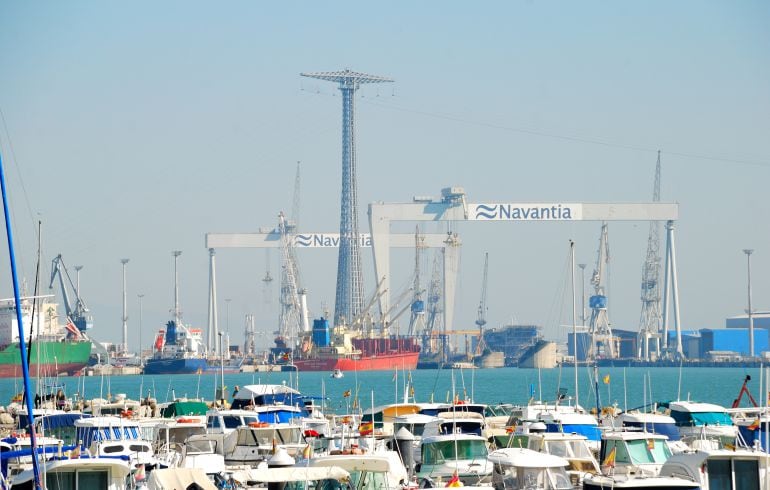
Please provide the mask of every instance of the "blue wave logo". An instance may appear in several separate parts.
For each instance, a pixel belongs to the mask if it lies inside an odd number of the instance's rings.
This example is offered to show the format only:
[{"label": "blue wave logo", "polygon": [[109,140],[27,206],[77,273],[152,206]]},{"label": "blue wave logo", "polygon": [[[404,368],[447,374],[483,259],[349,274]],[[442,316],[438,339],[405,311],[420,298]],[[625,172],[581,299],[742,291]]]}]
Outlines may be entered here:
[{"label": "blue wave logo", "polygon": [[498,206],[496,205],[490,206],[482,204],[476,205],[476,212],[475,219],[491,219],[489,220],[497,219],[498,215]]},{"label": "blue wave logo", "polygon": [[299,246],[306,247],[310,246],[312,242],[312,235],[303,235],[299,234],[295,236],[295,246]]}]

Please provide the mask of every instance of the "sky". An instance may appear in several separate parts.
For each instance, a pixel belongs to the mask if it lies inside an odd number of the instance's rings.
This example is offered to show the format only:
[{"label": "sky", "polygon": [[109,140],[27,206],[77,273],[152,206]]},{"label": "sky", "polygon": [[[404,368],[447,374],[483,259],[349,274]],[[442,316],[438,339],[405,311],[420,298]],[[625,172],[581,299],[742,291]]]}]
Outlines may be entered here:
[{"label": "sky", "polygon": [[[372,201],[409,202],[415,196],[439,196],[442,187],[463,186],[470,202],[650,202],[657,151],[662,151],[661,200],[681,204],[675,231],[682,329],[721,328],[726,317],[743,313],[747,303],[747,260],[741,249],[752,248],[753,308],[770,309],[770,233],[766,192],[770,172],[770,4],[763,1],[541,2],[362,2],[32,1],[8,0],[0,3],[0,149],[8,182],[19,267],[30,290],[35,280],[37,222],[42,222],[43,289],[47,291],[51,260],[59,253],[72,273],[81,264],[81,295],[95,317],[94,339],[117,342],[122,338],[122,258],[131,259],[126,268],[130,345],[151,344],[152,334],[166,323],[173,305],[173,249],[182,251],[178,264],[181,309],[187,325],[206,327],[208,300],[208,254],[205,233],[251,232],[276,225],[279,211],[291,212],[297,161],[301,162],[299,225],[303,231],[339,231],[341,101],[335,84],[300,77],[299,73],[348,69],[394,78],[395,83],[361,88],[356,101],[359,220],[366,225],[366,205]],[[547,337],[564,340],[564,324],[571,324],[568,255],[570,239],[576,242],[576,261],[587,264],[586,282],[596,263],[601,223],[457,223],[451,225],[462,241],[455,328],[473,328],[480,299],[484,254],[489,253],[487,320],[489,328],[513,322],[542,325]],[[254,314],[261,345],[267,345],[278,323],[277,280],[267,289],[260,280],[268,267],[277,278],[279,254],[250,249],[221,249],[216,253],[220,325],[239,343],[247,314]],[[607,289],[611,327],[637,331],[641,312],[640,283],[649,227],[647,222],[612,222],[609,227],[610,260]],[[334,308],[337,250],[307,250],[298,258],[313,317]],[[415,252],[393,251],[394,289],[409,287]],[[367,295],[375,289],[371,253],[363,251]],[[0,262],[2,297],[12,296],[8,260]],[[430,224],[425,232],[446,232],[446,225]],[[424,256],[423,275],[428,275],[433,259]],[[394,231],[411,232],[415,224],[403,224]]]}]

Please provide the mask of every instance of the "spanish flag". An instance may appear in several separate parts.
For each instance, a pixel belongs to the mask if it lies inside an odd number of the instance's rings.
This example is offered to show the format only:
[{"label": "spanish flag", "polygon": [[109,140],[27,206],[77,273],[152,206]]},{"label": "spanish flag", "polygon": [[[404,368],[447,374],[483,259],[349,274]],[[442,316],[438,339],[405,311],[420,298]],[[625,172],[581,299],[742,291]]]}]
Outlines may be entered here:
[{"label": "spanish flag", "polygon": [[455,471],[450,479],[445,486],[446,487],[459,487],[463,486],[463,485],[459,478],[457,471]]},{"label": "spanish flag", "polygon": [[347,390],[343,392],[343,397],[346,398],[351,396],[351,390]]},{"label": "spanish flag", "polygon": [[760,420],[758,416],[752,423],[752,424],[747,427],[748,429],[753,431],[759,429],[760,425]]},{"label": "spanish flag", "polygon": [[302,455],[304,459],[310,459],[312,455],[312,449],[310,445],[311,444],[307,444],[303,450]]},{"label": "spanish flag", "polygon": [[359,434],[363,436],[372,434],[374,430],[374,426],[372,422],[365,422],[360,424],[359,429]]},{"label": "spanish flag", "polygon": [[605,459],[602,464],[604,466],[611,467],[615,468],[616,449],[614,446],[612,449]]},{"label": "spanish flag", "polygon": [[605,384],[609,384],[610,382],[610,375],[608,374],[603,377],[603,383]]}]

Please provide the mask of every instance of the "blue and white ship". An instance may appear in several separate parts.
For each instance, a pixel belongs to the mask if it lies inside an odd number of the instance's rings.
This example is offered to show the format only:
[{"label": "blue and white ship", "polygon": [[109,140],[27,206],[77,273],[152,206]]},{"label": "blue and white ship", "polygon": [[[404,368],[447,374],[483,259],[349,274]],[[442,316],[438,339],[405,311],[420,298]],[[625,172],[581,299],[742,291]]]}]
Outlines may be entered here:
[{"label": "blue and white ship", "polygon": [[208,368],[202,336],[202,331],[198,329],[187,328],[182,324],[172,320],[167,323],[165,331],[160,331],[155,343],[155,351],[153,357],[146,360],[144,374],[192,374],[205,372]]}]

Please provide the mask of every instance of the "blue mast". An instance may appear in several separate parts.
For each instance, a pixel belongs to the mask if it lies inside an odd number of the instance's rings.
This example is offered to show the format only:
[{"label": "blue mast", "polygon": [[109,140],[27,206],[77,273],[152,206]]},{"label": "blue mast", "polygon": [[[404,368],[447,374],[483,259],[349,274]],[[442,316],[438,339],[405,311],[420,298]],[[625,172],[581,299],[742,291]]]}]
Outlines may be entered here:
[{"label": "blue mast", "polygon": [[26,354],[26,345],[24,332],[18,279],[9,210],[5,176],[2,158],[0,154],[0,185],[2,193],[3,206],[13,284],[15,306],[19,338],[19,345],[26,403],[28,415],[28,425],[27,429],[30,437],[35,488],[42,489],[38,464],[36,437],[34,427],[34,419],[32,399],[32,391]]}]

